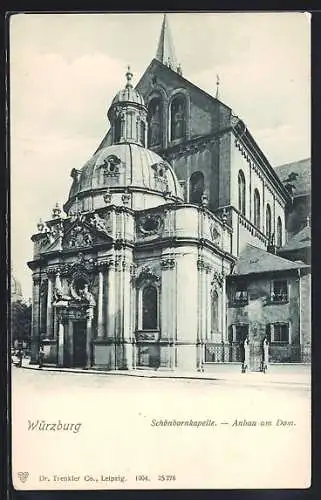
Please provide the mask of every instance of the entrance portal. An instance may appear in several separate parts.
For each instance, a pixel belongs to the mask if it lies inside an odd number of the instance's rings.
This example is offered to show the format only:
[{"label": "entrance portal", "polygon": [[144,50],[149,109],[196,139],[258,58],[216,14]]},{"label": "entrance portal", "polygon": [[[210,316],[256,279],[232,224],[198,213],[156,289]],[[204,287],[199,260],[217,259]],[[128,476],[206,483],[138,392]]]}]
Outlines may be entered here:
[{"label": "entrance portal", "polygon": [[73,366],[84,367],[86,364],[86,339],[87,329],[86,320],[80,320],[73,323]]}]

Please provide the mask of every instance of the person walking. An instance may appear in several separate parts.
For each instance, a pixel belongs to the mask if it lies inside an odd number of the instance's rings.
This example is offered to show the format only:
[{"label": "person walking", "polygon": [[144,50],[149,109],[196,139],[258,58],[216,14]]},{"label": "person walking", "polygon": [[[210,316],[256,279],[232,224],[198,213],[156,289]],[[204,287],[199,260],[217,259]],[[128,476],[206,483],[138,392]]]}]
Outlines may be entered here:
[{"label": "person walking", "polygon": [[20,348],[17,353],[18,362],[17,363],[17,367],[21,367],[22,366],[23,352],[21,348]]},{"label": "person walking", "polygon": [[44,355],[44,350],[43,345],[40,346],[39,355],[39,368],[42,368],[43,367]]}]

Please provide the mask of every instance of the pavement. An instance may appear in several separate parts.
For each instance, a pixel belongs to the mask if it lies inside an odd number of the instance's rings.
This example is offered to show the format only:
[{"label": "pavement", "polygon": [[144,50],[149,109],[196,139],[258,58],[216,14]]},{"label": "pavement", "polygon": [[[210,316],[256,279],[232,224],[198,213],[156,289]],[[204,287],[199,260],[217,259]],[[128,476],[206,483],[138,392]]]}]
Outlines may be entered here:
[{"label": "pavement", "polygon": [[309,389],[311,385],[311,372],[310,365],[282,365],[278,366],[272,365],[266,373],[258,372],[251,372],[241,373],[241,368],[236,365],[226,367],[221,365],[217,367],[210,365],[206,367],[204,372],[174,370],[176,371],[162,370],[138,369],[129,371],[127,370],[104,370],[77,368],[70,368],[50,366],[44,366],[41,368],[37,365],[31,365],[29,358],[24,358],[22,364],[22,368],[31,370],[72,373],[85,374],[91,374],[109,376],[114,376],[167,379],[188,379],[221,381],[221,382],[246,385],[268,385],[275,384]]}]

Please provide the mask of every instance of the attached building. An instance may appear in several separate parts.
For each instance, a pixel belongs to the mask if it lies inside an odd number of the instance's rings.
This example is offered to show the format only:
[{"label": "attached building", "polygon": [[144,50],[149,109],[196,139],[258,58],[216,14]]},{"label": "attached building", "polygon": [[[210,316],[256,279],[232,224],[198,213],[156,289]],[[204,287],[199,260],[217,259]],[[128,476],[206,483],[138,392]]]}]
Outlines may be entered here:
[{"label": "attached building", "polygon": [[[255,272],[246,273],[247,293],[262,280],[304,279],[309,272],[309,266],[291,262],[273,254],[286,243],[285,209],[291,202],[291,195],[279,178],[242,120],[234,116],[231,109],[184,78],[176,61],[165,15],[156,58],[151,63],[134,89],[130,68],[126,74],[127,84],[114,98],[108,111],[110,127],[93,156],[82,168],[71,170],[72,186],[62,214],[60,207],[54,207],[52,219],[38,224],[38,231],[34,236],[34,256],[29,265],[33,272],[33,346],[31,362],[36,363],[40,344],[44,345],[45,363],[66,366],[94,367],[98,369],[132,369],[147,367],[171,369],[203,370],[211,359],[209,352],[223,352],[213,362],[232,361],[235,343],[243,342],[246,335],[251,344],[260,345],[253,355],[257,358],[265,338],[284,352],[284,344],[309,345],[308,333],[302,334],[299,323],[294,323],[288,336],[282,333],[278,345],[277,328],[267,331],[265,313],[258,329],[253,304],[243,304],[241,313],[229,299],[244,274],[240,268],[244,254],[254,247],[264,265],[264,271],[259,265]],[[286,359],[273,349],[273,359]],[[247,325],[246,333],[238,334],[240,325]],[[303,361],[309,357],[300,355],[292,360]],[[257,369],[258,360],[251,364],[251,369]]]}]

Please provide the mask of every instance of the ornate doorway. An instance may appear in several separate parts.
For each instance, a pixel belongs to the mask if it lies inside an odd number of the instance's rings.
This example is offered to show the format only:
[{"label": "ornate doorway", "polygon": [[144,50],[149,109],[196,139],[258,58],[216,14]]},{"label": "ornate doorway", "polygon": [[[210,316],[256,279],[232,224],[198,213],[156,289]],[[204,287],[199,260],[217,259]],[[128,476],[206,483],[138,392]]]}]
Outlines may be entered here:
[{"label": "ornate doorway", "polygon": [[86,366],[86,341],[87,329],[86,320],[78,320],[73,323],[73,366],[84,367]]}]

